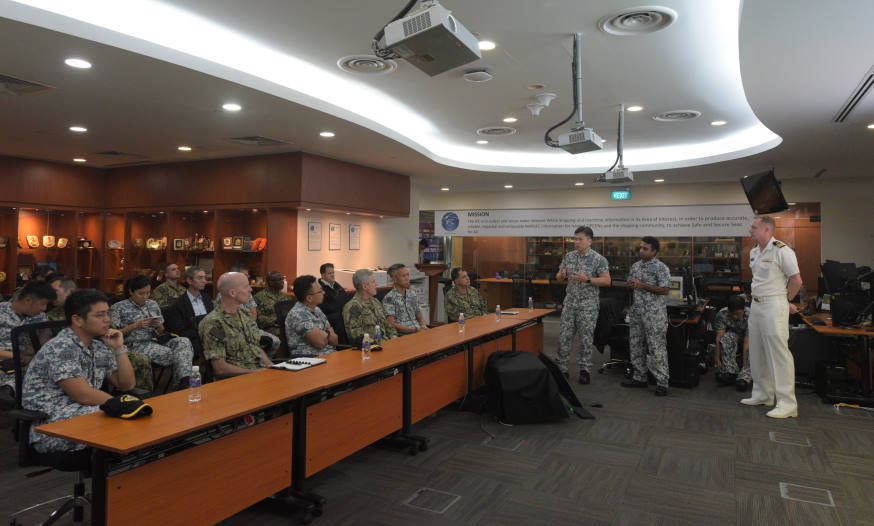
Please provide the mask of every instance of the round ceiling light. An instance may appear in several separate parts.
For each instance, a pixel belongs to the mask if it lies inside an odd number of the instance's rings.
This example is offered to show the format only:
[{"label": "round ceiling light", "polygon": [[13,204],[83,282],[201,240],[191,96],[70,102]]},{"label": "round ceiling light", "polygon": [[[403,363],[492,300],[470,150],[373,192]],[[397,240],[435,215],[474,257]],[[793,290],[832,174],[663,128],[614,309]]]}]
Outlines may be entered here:
[{"label": "round ceiling light", "polygon": [[75,158],[74,157],[73,162],[79,163],[83,163],[87,162],[87,159],[83,158]]},{"label": "round ceiling light", "polygon": [[492,41],[486,40],[481,40],[478,42],[478,46],[480,50],[488,51],[496,48],[496,44]]},{"label": "round ceiling light", "polygon": [[88,69],[92,67],[92,64],[86,60],[79,58],[69,58],[64,61],[66,65],[78,69]]},{"label": "round ceiling light", "polygon": [[573,185],[580,187],[580,186],[584,186],[585,183],[583,182],[577,182]]},{"label": "round ceiling light", "polygon": [[870,129],[874,129],[874,123],[867,125],[867,128]]},{"label": "round ceiling light", "polygon": [[656,183],[660,183],[666,181],[663,179],[654,179],[655,184]]},{"label": "round ceiling light", "polygon": [[333,132],[328,131],[327,131],[320,132],[319,136],[326,138],[331,138],[335,137],[335,133]]},{"label": "round ceiling light", "polygon": [[533,90],[538,90],[543,89],[547,86],[546,85],[541,83],[532,83],[534,84],[529,84],[526,89]]},{"label": "round ceiling light", "polygon": [[490,136],[494,137],[507,136],[515,134],[517,130],[515,128],[504,126],[491,126],[485,127],[476,130],[477,135],[484,136]]},{"label": "round ceiling light", "polygon": [[185,145],[181,145],[177,147],[177,150],[182,151],[191,151],[192,149],[192,147]]},{"label": "round ceiling light", "polygon": [[242,106],[236,103],[227,103],[223,104],[222,109],[226,111],[232,112],[236,112],[242,110]]},{"label": "round ceiling light", "polygon": [[393,60],[380,58],[374,55],[358,54],[340,58],[337,62],[337,66],[345,72],[360,75],[376,76],[390,74],[397,70],[397,63]]},{"label": "round ceiling light", "polygon": [[476,144],[484,145],[489,143],[489,141],[487,140],[478,140],[477,139]]},{"label": "round ceiling light", "polygon": [[638,112],[643,110],[643,107],[638,105],[634,105],[627,107],[627,111],[632,112]]},{"label": "round ceiling light", "polygon": [[441,191],[450,191],[450,188],[448,187],[441,187]]},{"label": "round ceiling light", "polygon": [[504,188],[507,189],[512,189],[513,187],[513,185],[511,184],[508,184],[504,185]]},{"label": "round ceiling light", "polygon": [[508,123],[514,123],[518,121],[519,120],[515,117],[507,117],[503,119],[503,122]]},{"label": "round ceiling light", "polygon": [[671,110],[654,115],[652,119],[659,122],[678,122],[695,119],[701,116],[701,112],[696,110]]},{"label": "round ceiling light", "polygon": [[713,126],[722,126],[728,123],[726,122],[728,121],[720,120],[716,120],[709,123]]},{"label": "round ceiling light", "polygon": [[83,133],[87,132],[87,128],[86,128],[82,126],[70,126],[68,130],[79,133]]},{"label": "round ceiling light", "polygon": [[641,6],[623,9],[603,17],[597,23],[599,29],[609,34],[619,36],[632,36],[652,33],[667,28],[678,18],[676,11],[662,6]]},{"label": "round ceiling light", "polygon": [[466,71],[463,75],[463,77],[466,81],[474,83],[480,83],[487,82],[494,78],[490,71],[484,68],[479,68]]}]

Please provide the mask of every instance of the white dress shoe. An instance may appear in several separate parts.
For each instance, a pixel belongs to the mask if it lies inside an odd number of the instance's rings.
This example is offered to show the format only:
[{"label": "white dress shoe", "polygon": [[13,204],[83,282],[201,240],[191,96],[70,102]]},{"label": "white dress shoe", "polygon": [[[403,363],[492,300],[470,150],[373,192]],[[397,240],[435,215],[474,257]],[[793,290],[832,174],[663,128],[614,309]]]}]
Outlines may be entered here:
[{"label": "white dress shoe", "polygon": [[779,419],[786,418],[794,418],[798,416],[797,409],[791,409],[791,410],[775,407],[775,408],[767,412],[766,416]]},{"label": "white dress shoe", "polygon": [[774,400],[751,398],[745,398],[740,401],[740,403],[745,405],[752,406],[769,405],[774,405]]}]

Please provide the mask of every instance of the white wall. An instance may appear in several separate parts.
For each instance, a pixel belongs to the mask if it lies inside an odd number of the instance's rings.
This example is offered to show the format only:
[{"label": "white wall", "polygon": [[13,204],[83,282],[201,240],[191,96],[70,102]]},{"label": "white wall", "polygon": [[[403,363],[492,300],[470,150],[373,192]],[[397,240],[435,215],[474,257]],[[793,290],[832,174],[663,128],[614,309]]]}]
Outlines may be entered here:
[{"label": "white wall", "polygon": [[[298,244],[297,271],[298,275],[310,274],[318,277],[319,266],[326,262],[331,262],[338,268],[348,268],[352,269],[382,267],[386,268],[392,264],[400,262],[411,265],[417,261],[418,251],[418,235],[419,191],[415,185],[411,183],[410,214],[407,218],[386,218],[328,213],[300,210],[298,217]],[[308,225],[310,221],[322,222],[322,244],[321,251],[308,251]],[[341,237],[340,250],[336,251],[329,250],[328,236],[329,223],[341,223]],[[360,250],[349,250],[349,224],[361,224]]]},{"label": "white wall", "polygon": [[[679,184],[631,186],[632,200],[622,202],[610,201],[610,187],[585,188],[562,190],[484,192],[475,193],[431,192],[422,194],[419,201],[421,210],[488,209],[637,206],[746,203],[740,182]],[[822,230],[822,258],[874,266],[874,177],[861,177],[830,179],[826,176],[821,179],[787,179],[782,181],[783,194],[789,202],[821,202]]]}]

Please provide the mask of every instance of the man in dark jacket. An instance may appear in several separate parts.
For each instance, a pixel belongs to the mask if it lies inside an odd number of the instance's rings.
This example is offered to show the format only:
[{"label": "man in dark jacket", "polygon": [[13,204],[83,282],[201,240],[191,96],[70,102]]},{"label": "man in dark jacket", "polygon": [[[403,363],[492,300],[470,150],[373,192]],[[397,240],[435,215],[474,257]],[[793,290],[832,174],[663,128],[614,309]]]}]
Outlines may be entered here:
[{"label": "man in dark jacket", "polygon": [[205,272],[201,267],[191,266],[185,272],[185,278],[187,282],[187,290],[167,310],[165,314],[165,328],[170,332],[189,339],[194,349],[196,357],[202,355],[203,347],[198,334],[198,325],[200,320],[209,312],[213,311],[213,303],[208,294],[202,294],[207,282]]}]

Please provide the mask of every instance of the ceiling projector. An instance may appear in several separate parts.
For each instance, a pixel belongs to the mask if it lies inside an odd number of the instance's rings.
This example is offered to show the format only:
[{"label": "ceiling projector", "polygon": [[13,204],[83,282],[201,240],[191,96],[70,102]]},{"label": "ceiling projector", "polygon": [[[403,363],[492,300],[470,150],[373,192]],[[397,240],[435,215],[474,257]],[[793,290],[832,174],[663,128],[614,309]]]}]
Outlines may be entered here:
[{"label": "ceiling projector", "polygon": [[477,38],[468,30],[446,9],[436,2],[427,2],[418,10],[386,25],[384,29],[385,47],[429,75],[433,76],[481,58]]},{"label": "ceiling projector", "polygon": [[569,131],[558,136],[558,146],[571,154],[577,154],[602,149],[602,138],[591,128],[577,128]]},{"label": "ceiling projector", "polygon": [[620,166],[606,172],[599,177],[595,182],[614,184],[626,184],[633,183],[633,174],[631,170],[624,166]]}]

